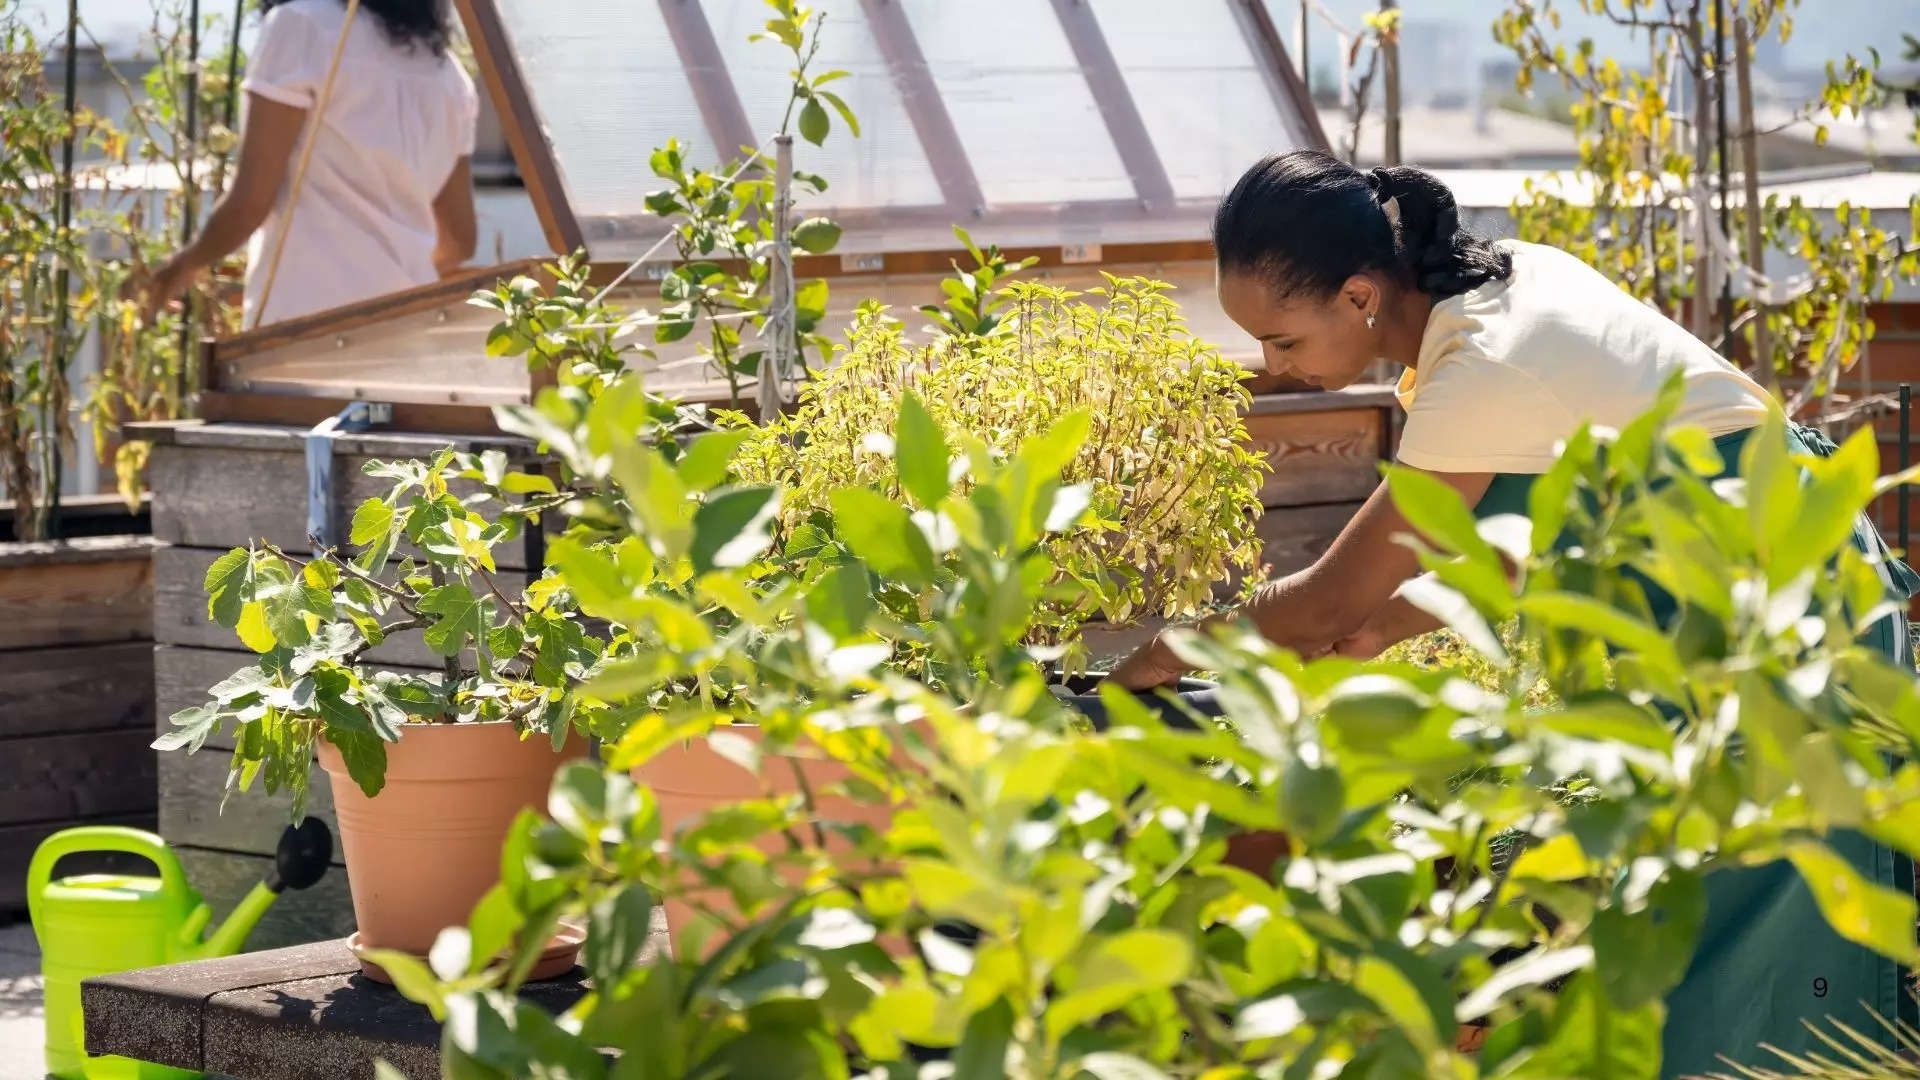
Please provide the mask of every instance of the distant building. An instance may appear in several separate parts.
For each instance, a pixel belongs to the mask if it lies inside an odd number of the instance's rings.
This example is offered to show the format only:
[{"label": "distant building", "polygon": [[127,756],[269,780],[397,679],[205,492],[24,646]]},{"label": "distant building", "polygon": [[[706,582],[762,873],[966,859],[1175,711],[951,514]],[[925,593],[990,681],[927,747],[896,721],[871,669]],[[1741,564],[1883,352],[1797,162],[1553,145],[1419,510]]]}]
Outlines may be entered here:
[{"label": "distant building", "polygon": [[[1416,105],[1403,109],[1401,121],[1401,155],[1404,162],[1434,168],[1485,168],[1544,169],[1571,168],[1577,164],[1577,144],[1570,126],[1526,113],[1489,105],[1478,99],[1466,105]],[[1360,165],[1380,164],[1384,134],[1384,112],[1377,96],[1362,119],[1356,157]],[[1345,149],[1352,132],[1350,114],[1343,108],[1319,108],[1321,124],[1337,152]]]}]

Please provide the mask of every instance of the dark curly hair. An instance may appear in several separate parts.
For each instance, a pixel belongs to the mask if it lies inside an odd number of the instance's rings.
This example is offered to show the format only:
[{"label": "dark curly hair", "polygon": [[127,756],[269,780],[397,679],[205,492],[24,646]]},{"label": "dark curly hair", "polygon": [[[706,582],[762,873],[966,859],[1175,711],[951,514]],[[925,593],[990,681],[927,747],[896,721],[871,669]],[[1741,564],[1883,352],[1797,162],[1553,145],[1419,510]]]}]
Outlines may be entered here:
[{"label": "dark curly hair", "polygon": [[[451,18],[447,0],[361,0],[361,9],[378,20],[384,32],[393,43],[404,48],[425,48],[436,56],[445,54],[451,31]],[[290,0],[260,0],[263,13]]]},{"label": "dark curly hair", "polygon": [[[1268,278],[1280,295],[1328,296],[1361,269],[1383,269],[1437,299],[1462,293],[1490,280],[1505,280],[1513,273],[1510,254],[1462,230],[1455,198],[1447,186],[1431,174],[1413,167],[1376,168],[1366,173],[1322,151],[1300,150],[1267,157],[1249,169],[1219,205],[1212,229],[1220,269],[1253,272]],[[1386,212],[1389,201],[1397,208],[1397,222]]]}]

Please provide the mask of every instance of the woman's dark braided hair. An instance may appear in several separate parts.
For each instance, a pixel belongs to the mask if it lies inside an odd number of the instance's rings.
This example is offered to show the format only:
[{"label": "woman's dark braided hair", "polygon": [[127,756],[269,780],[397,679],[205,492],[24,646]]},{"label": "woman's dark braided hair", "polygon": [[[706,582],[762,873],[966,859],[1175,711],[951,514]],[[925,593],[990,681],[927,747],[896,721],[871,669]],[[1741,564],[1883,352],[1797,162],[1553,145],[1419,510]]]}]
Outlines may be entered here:
[{"label": "woman's dark braided hair", "polygon": [[[361,9],[376,19],[389,39],[396,45],[407,48],[424,48],[437,57],[445,53],[451,30],[448,0],[361,0]],[[284,0],[260,0],[263,13],[288,1]]]},{"label": "woman's dark braided hair", "polygon": [[[1355,273],[1370,269],[1386,271],[1437,300],[1463,293],[1490,280],[1506,280],[1512,273],[1511,254],[1461,229],[1457,204],[1451,191],[1433,175],[1413,167],[1376,168],[1365,172],[1317,149],[1271,155],[1247,170],[1217,208],[1212,235],[1221,270],[1253,273],[1266,277],[1281,297],[1330,295]],[[1389,215],[1389,203],[1397,210],[1397,220]]]}]

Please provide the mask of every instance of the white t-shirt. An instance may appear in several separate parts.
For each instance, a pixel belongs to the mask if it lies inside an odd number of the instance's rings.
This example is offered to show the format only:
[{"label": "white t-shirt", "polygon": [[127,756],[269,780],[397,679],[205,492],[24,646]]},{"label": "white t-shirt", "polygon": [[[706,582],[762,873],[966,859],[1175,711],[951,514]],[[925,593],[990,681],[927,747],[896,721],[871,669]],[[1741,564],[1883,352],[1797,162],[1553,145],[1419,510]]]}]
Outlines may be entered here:
[{"label": "white t-shirt", "polygon": [[[393,43],[375,16],[362,10],[351,27],[287,237],[263,324],[433,282],[438,277],[432,259],[437,230],[431,206],[460,158],[473,153],[478,100],[471,80],[451,56]],[[280,103],[313,110],[346,15],[341,0],[291,0],[268,11],[248,65],[242,89]],[[288,193],[299,158],[297,141],[274,210],[250,241],[245,289],[246,327],[252,327],[273,244],[286,218]]]},{"label": "white t-shirt", "polygon": [[1684,371],[1684,398],[1675,422],[1702,426],[1714,437],[1758,425],[1770,407],[1767,392],[1705,344],[1573,256],[1555,248],[1516,241],[1499,242],[1513,256],[1513,274],[1433,305],[1415,368],[1403,374],[1396,391],[1407,414],[1397,456],[1404,464],[1432,471],[1540,474],[1554,464],[1556,444],[1570,436],[1583,421],[1619,429],[1649,409],[1672,371]]}]

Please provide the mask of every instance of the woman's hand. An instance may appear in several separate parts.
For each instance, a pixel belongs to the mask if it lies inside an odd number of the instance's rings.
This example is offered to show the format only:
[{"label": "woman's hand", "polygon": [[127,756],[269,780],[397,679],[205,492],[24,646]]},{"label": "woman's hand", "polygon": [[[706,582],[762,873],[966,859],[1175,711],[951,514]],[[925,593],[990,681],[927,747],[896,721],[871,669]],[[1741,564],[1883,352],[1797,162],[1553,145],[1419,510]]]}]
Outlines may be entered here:
[{"label": "woman's hand", "polygon": [[193,285],[198,273],[177,256],[157,266],[135,274],[131,281],[143,322],[152,323],[163,310],[181,310],[179,300]]},{"label": "woman's hand", "polygon": [[1186,665],[1180,661],[1157,635],[1137,649],[1110,672],[1105,680],[1131,691],[1143,691],[1173,684],[1188,672]]},{"label": "woman's hand", "polygon": [[1335,642],[1329,650],[1330,654],[1361,660],[1372,660],[1398,641],[1390,638],[1376,623],[1371,621],[1357,630]]}]

